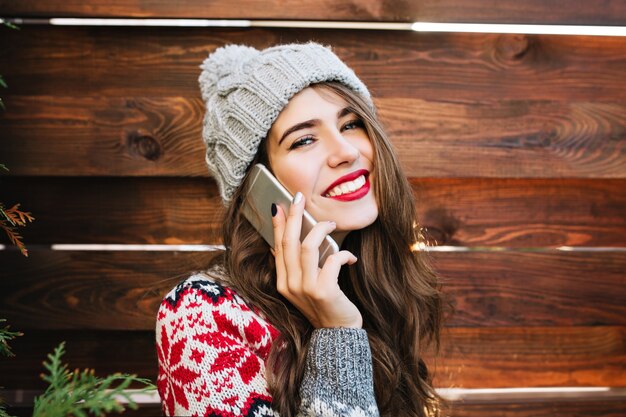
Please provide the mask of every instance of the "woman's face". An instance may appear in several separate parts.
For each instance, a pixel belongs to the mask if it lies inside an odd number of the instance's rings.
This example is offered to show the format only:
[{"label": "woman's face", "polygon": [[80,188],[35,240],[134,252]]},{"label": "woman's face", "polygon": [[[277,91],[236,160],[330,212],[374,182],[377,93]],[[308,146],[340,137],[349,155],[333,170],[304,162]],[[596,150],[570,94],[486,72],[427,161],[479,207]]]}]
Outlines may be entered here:
[{"label": "woman's face", "polygon": [[378,210],[373,190],[373,147],[363,124],[355,114],[344,110],[348,104],[339,96],[330,90],[308,87],[296,94],[282,111],[270,130],[268,137],[268,154],[271,167],[278,180],[293,194],[300,191],[306,199],[306,210],[318,221],[334,221],[337,225],[336,232],[346,232],[363,228],[373,223],[377,217]]}]

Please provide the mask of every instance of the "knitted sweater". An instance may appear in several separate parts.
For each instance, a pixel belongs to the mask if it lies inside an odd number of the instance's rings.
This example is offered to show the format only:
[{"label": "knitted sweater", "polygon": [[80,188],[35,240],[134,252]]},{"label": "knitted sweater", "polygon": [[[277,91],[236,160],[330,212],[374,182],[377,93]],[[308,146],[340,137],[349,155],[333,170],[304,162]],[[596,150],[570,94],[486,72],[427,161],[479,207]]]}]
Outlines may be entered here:
[{"label": "knitted sweater", "polygon": [[[258,310],[248,304],[230,288],[217,283],[205,274],[197,274],[188,278],[172,289],[162,302],[157,315],[156,338],[159,367],[157,384],[164,415],[186,415],[223,417],[246,416],[254,417],[279,416],[272,408],[265,375],[265,365],[272,343],[280,334]],[[301,400],[298,416],[379,416],[374,395],[371,353],[366,332],[362,329],[327,328],[314,330],[306,360],[305,372],[300,390]]]}]

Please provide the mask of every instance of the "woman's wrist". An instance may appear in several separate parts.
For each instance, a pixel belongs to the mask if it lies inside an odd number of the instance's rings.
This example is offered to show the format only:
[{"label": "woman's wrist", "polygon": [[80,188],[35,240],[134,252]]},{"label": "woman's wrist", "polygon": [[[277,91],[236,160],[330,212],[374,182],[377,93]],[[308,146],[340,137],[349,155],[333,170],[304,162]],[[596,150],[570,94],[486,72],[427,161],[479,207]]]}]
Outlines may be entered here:
[{"label": "woman's wrist", "polygon": [[362,329],[363,325],[361,317],[358,319],[351,322],[333,322],[321,323],[317,326],[313,325],[317,329]]},{"label": "woman's wrist", "polygon": [[366,409],[369,405],[368,401],[374,398],[372,360],[368,336],[366,330],[361,328],[320,328],[313,331],[308,351],[305,372],[305,378],[302,388],[302,394],[309,398],[331,398],[343,404],[350,405],[357,405]]}]

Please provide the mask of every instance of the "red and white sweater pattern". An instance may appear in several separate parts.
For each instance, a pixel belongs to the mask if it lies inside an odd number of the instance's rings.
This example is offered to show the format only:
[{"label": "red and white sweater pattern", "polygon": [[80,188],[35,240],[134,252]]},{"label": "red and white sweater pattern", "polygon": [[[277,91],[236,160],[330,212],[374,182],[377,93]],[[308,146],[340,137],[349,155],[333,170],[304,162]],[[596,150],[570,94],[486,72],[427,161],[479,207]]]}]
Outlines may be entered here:
[{"label": "red and white sweater pattern", "polygon": [[222,417],[265,415],[277,415],[271,408],[271,397],[267,389],[265,374],[265,365],[271,345],[279,333],[256,309],[250,306],[233,291],[212,281],[205,275],[194,275],[178,285],[164,299],[160,306],[157,317],[156,337],[159,368],[157,384],[165,415],[217,416]]}]

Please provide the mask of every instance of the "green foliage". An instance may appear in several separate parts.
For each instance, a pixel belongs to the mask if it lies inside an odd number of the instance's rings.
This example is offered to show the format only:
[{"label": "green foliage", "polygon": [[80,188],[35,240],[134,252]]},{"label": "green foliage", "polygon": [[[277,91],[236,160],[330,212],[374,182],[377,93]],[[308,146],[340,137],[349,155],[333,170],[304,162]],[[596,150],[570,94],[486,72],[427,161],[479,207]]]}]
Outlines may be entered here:
[{"label": "green foliage", "polygon": [[[8,88],[8,87],[3,78],[1,74],[0,76],[0,86],[5,87],[3,88]],[[0,107],[4,110],[6,109],[3,101],[1,97],[0,99]],[[1,415],[0,417],[2,417]]]},{"label": "green foliage", "polygon": [[28,251],[22,241],[22,237],[16,229],[16,226],[24,227],[28,223],[33,221],[34,217],[28,212],[21,211],[19,208],[21,204],[16,204],[10,208],[5,208],[3,204],[0,202],[0,229],[4,230],[11,242],[18,247],[23,255],[28,257]]},{"label": "green foliage", "polygon": [[[0,202],[0,229],[4,230],[11,242],[13,244],[18,247],[18,248],[24,256],[28,256],[28,252],[22,240],[23,239],[17,230],[15,226],[26,226],[26,223],[34,220],[30,213],[19,210],[19,204],[15,204],[12,208],[7,208]],[[0,18],[0,23],[13,29],[18,29],[20,28],[2,18]],[[0,74],[0,86],[7,88],[7,85]],[[7,167],[3,164],[0,164],[0,170],[9,171]],[[4,111],[5,107],[1,98],[0,97],[0,106]]]},{"label": "green foliage", "polygon": [[[6,326],[0,329],[0,355],[11,357],[14,356],[7,342],[14,339],[16,337],[24,335],[20,332],[13,332],[8,330],[10,326]],[[2,403],[2,401],[0,398],[0,417],[10,417]],[[4,319],[0,319],[0,323],[7,321]]]},{"label": "green foliage", "polygon": [[[12,208],[7,208],[0,202],[0,229],[4,230],[11,242],[13,244],[18,247],[18,248],[24,256],[28,256],[28,252],[22,240],[22,237],[17,230],[15,226],[26,226],[26,223],[34,220],[30,213],[19,210],[19,204],[15,204]],[[18,29],[20,28],[2,18],[0,18],[0,23],[13,29]],[[7,85],[0,74],[0,86],[7,88]],[[8,171],[8,168],[4,164],[0,164],[0,170]],[[0,106],[4,110],[5,106],[1,98],[0,99]]]},{"label": "green foliage", "polygon": [[[10,349],[7,342],[15,338],[16,337],[24,335],[19,332],[13,332],[9,331],[10,326],[5,326],[4,328],[0,328],[0,354],[4,356],[12,357],[14,355]],[[0,319],[0,323],[7,321],[4,319]],[[0,417],[3,415],[0,413]]]},{"label": "green foliage", "polygon": [[8,27],[13,29],[20,30],[20,28],[11,22],[4,19],[5,18],[0,18],[0,24],[2,24]]},{"label": "green foliage", "polygon": [[[12,23],[7,21],[4,19],[0,18],[0,23],[10,28],[14,29],[19,30],[20,28]],[[3,78],[1,74],[0,76],[0,86],[5,87],[3,88],[8,88],[8,87]],[[4,111],[5,107],[5,106],[1,98],[0,99],[0,106]],[[0,413],[0,417],[4,417],[1,415]]]},{"label": "green foliage", "polygon": [[[3,88],[8,88],[8,87],[3,78],[1,74],[0,76],[0,86],[5,87]],[[6,108],[2,99],[1,97],[0,100],[0,106],[4,111]]]},{"label": "green foliage", "polygon": [[93,370],[86,369],[81,372],[77,369],[73,372],[69,371],[67,365],[61,363],[61,357],[64,353],[64,341],[55,349],[53,354],[48,355],[49,362],[44,362],[45,368],[49,371],[48,375],[42,375],[42,379],[50,384],[46,391],[40,396],[35,399],[33,417],[85,417],[89,415],[102,416],[112,412],[122,413],[126,409],[117,401],[116,397],[127,399],[129,408],[138,409],[130,394],[123,391],[133,382],[141,383],[145,387],[135,392],[146,392],[156,389],[150,380],[130,375],[117,373],[103,378],[96,377]]},{"label": "green foliage", "polygon": [[1,404],[0,405],[0,417],[12,417],[6,411],[5,407]]}]

